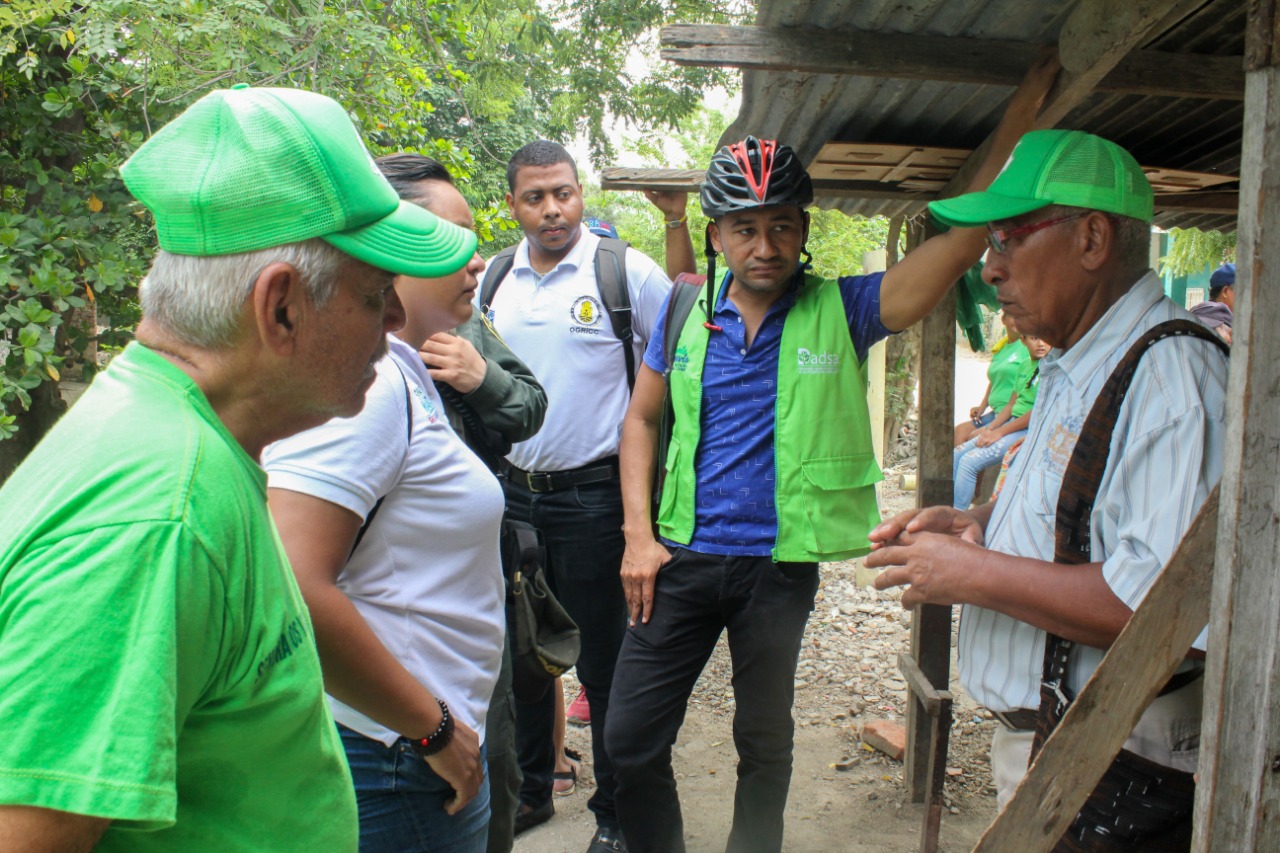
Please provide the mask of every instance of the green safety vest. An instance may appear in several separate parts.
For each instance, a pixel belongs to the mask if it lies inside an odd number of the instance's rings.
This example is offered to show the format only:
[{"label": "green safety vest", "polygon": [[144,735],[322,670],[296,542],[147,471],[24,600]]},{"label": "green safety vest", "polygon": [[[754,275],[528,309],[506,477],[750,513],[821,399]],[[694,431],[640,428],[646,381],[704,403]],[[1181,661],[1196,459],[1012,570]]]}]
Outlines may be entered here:
[{"label": "green safety vest", "polygon": [[[780,346],[774,436],[776,505],[779,529],[771,556],[778,562],[831,561],[865,555],[870,549],[867,533],[880,522],[874,484],[883,478],[872,449],[865,363],[860,361],[853,345],[838,284],[807,274],[795,303],[786,315]],[[687,545],[693,537],[696,476],[694,468],[700,436],[702,377],[708,338],[701,311],[692,311],[683,325],[668,375],[674,420],[658,517],[659,533],[669,541]]]}]

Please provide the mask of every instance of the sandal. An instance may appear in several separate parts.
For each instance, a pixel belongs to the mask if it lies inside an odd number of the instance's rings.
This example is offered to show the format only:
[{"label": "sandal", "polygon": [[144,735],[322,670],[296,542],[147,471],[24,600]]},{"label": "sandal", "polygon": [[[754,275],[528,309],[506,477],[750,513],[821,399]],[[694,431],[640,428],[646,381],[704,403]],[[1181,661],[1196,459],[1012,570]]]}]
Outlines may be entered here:
[{"label": "sandal", "polygon": [[569,796],[576,792],[577,776],[577,767],[572,767],[567,771],[557,771],[553,773],[553,792],[554,796],[561,797]]},{"label": "sandal", "polygon": [[564,752],[570,766],[568,771],[553,771],[553,795],[561,797],[572,795],[576,791],[576,787],[580,765],[581,755],[573,750],[566,748]]}]

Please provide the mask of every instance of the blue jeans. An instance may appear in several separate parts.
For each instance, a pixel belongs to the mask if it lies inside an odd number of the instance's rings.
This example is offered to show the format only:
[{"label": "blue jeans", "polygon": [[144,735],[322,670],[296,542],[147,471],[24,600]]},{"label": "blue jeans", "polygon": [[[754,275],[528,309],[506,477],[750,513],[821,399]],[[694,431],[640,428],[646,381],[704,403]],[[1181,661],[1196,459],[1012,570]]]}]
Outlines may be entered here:
[{"label": "blue jeans", "polygon": [[454,795],[453,788],[414,752],[406,739],[402,738],[389,747],[339,724],[339,731],[353,777],[359,812],[359,853],[485,853],[490,807],[488,775],[477,794],[458,814],[451,816],[444,811],[444,803]]},{"label": "blue jeans", "polygon": [[[577,678],[585,689],[590,708],[593,768],[597,789],[587,803],[600,827],[617,828],[614,771],[603,739],[615,664],[626,628],[626,608],[619,574],[625,542],[621,528],[623,519],[620,485],[617,480],[578,486],[553,492],[533,493],[518,483],[504,479],[508,517],[532,524],[541,532],[547,554],[547,580],[560,603],[579,627],[582,647],[576,667]],[[555,758],[553,741],[554,703],[560,699],[549,690],[542,700],[530,703],[517,701],[516,737],[523,779],[520,802],[536,809],[551,800]]]},{"label": "blue jeans", "polygon": [[980,428],[985,427],[995,420],[996,412],[992,410],[988,410],[987,412],[980,416],[978,422],[974,424],[976,428]]},{"label": "blue jeans", "polygon": [[978,448],[976,437],[970,439],[953,451],[953,478],[954,484],[953,507],[962,510],[967,509],[974,498],[978,474],[989,467],[997,466],[1011,445],[1026,435],[1026,430],[1019,430],[1003,437],[987,447]]},{"label": "blue jeans", "polygon": [[783,817],[792,770],[794,677],[805,626],[814,605],[819,578],[817,563],[775,563],[770,557],[718,556],[677,548],[657,576],[651,621],[628,629],[618,660],[611,703],[613,708],[605,734],[617,774],[617,809],[626,843],[632,853],[684,853],[682,817],[671,760],[672,747],[683,722],[691,692],[721,634],[727,629],[735,703],[733,738],[739,759],[729,853],[779,853],[783,840]]}]

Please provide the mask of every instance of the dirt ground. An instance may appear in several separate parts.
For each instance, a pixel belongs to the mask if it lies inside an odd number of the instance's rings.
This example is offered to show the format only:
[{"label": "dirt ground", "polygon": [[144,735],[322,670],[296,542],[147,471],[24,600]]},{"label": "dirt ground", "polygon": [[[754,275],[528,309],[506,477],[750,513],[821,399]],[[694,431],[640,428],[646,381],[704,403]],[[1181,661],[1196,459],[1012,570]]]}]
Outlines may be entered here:
[{"label": "dirt ground", "polygon": [[[825,564],[819,598],[807,630],[796,677],[796,743],[793,775],[786,816],[785,850],[806,853],[910,853],[919,850],[924,808],[908,801],[901,764],[860,743],[861,728],[872,720],[887,719],[905,723],[906,685],[896,668],[896,654],[909,648],[910,614],[901,608],[896,593],[879,593],[865,585],[870,575],[851,562]],[[733,701],[727,648],[723,638],[697,685],[673,758],[684,814],[687,847],[690,853],[724,851],[732,816],[736,758],[731,736]],[[970,850],[995,816],[995,793],[990,781],[988,750],[994,722],[968,699],[955,680],[954,656],[952,689],[956,702],[949,754],[940,847],[948,853]],[[516,839],[517,853],[583,853],[595,827],[585,802],[592,792],[589,730],[570,726],[566,743],[586,756],[577,793],[556,799],[556,817]],[[962,347],[957,350],[957,419],[982,398],[987,361]],[[897,488],[901,473],[915,473],[913,456],[886,470],[881,507],[887,516],[914,505],[915,495]],[[567,678],[566,693],[571,700],[577,687]]]}]

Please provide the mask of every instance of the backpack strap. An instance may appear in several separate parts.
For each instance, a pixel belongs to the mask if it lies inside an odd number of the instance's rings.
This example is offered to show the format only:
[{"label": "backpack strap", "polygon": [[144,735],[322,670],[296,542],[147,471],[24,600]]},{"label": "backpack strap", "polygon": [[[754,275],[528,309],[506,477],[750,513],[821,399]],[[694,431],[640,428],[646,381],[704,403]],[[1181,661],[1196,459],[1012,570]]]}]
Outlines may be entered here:
[{"label": "backpack strap", "polygon": [[665,365],[664,382],[668,382],[660,425],[655,457],[656,466],[651,497],[654,508],[653,516],[655,524],[665,478],[666,462],[674,424],[674,409],[669,388],[669,379],[680,335],[696,303],[706,279],[703,275],[681,273],[676,277],[669,295],[664,323],[663,351]]},{"label": "backpack strap", "polygon": [[[594,258],[594,272],[604,308],[609,318],[615,337],[622,343],[629,391],[633,390],[636,371],[635,356],[633,347],[632,310],[626,274],[625,253],[629,245],[626,241],[601,237]],[[501,251],[489,262],[479,298],[482,313],[487,315],[496,291],[513,266],[517,245]]]},{"label": "backpack strap", "polygon": [[[1172,337],[1191,336],[1208,341],[1229,357],[1230,350],[1219,337],[1198,322],[1187,320],[1171,320],[1157,325],[1138,338],[1110,375],[1095,401],[1084,423],[1063,476],[1055,517],[1055,562],[1074,565],[1087,564],[1092,557],[1090,520],[1098,491],[1108,463],[1114,429],[1141,359],[1154,344]],[[1061,719],[1072,699],[1066,687],[1069,658],[1074,642],[1050,633],[1046,640],[1036,735],[1033,744],[1033,756]],[[1175,674],[1162,690],[1161,695],[1184,686],[1200,674],[1201,670]]]},{"label": "backpack strap", "polygon": [[[407,446],[411,444],[413,429],[413,408],[409,383],[401,368],[396,364],[397,370],[400,374],[404,384],[404,395],[406,410],[406,440]],[[362,524],[354,539],[348,559],[356,551],[386,498],[385,493],[376,502]]]},{"label": "backpack strap", "polygon": [[633,344],[632,309],[626,273],[625,254],[629,244],[625,241],[601,236],[594,260],[594,268],[597,284],[604,307],[609,317],[615,337],[622,343],[629,391],[634,390],[636,368]]},{"label": "backpack strap", "polygon": [[479,302],[482,315],[487,315],[490,309],[493,298],[499,286],[509,273],[514,263],[514,256],[518,248],[518,244],[502,250],[489,261],[479,296]]}]

